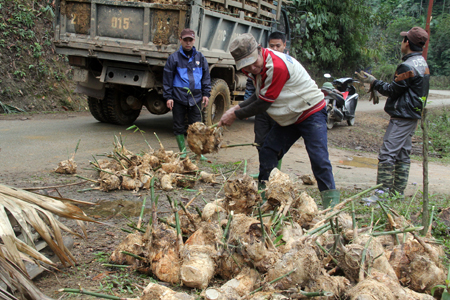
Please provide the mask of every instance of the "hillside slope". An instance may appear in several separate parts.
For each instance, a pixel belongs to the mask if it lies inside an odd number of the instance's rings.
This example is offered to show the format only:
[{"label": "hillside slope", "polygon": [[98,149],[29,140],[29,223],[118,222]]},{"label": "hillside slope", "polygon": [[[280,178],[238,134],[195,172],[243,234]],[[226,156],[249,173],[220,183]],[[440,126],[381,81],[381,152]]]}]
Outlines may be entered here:
[{"label": "hillside slope", "polygon": [[27,111],[87,110],[86,101],[83,96],[73,93],[74,86],[71,80],[72,72],[69,65],[66,61],[66,57],[56,54],[52,45],[54,9],[51,2],[46,0],[0,0],[0,113],[8,112],[8,105]]}]

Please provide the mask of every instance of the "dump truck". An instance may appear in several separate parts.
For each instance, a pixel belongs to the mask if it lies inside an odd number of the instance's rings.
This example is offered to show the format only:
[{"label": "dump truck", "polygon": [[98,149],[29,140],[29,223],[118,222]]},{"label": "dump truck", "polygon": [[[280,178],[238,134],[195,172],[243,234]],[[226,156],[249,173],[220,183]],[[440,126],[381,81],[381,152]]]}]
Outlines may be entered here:
[{"label": "dump truck", "polygon": [[180,48],[179,37],[183,28],[191,28],[196,34],[195,46],[207,59],[211,76],[211,94],[208,106],[204,108],[204,122],[209,125],[217,123],[223,114],[231,105],[243,100],[247,77],[236,69],[234,60],[229,51],[229,45],[236,36],[250,32],[263,47],[267,47],[269,34],[278,30],[286,35],[288,48],[290,43],[290,30],[286,9],[287,2],[268,0],[191,0],[150,0],[128,1],[94,0],[56,0],[54,48],[58,54],[66,55],[73,70],[73,79],[77,84],[75,92],[86,94],[90,111],[94,118],[101,122],[124,125],[133,123],[139,116],[144,105],[151,114],[161,115],[169,112],[163,94],[163,71],[167,58]]}]

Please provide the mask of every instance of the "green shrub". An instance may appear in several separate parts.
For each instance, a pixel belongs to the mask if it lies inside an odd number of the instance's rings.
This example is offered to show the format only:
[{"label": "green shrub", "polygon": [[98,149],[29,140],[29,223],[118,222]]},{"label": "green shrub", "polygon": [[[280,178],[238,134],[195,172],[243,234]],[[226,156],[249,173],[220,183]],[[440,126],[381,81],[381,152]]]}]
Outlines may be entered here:
[{"label": "green shrub", "polygon": [[[444,106],[442,109],[431,111],[427,116],[427,124],[430,147],[437,153],[438,153],[444,157],[450,157],[450,109]],[[415,135],[422,136],[422,131],[419,125]]]},{"label": "green shrub", "polygon": [[397,65],[394,65],[386,63],[384,64],[378,64],[373,67],[372,74],[378,79],[386,82],[390,82],[393,80]]},{"label": "green shrub", "polygon": [[450,76],[431,76],[430,79],[430,89],[450,89]]}]

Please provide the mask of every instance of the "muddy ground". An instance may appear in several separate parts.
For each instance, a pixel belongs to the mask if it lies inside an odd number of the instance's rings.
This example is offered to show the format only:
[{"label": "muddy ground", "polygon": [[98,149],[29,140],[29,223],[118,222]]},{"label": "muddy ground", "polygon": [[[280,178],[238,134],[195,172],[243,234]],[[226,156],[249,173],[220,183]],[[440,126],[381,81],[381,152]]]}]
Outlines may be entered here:
[{"label": "muddy ground", "polygon": [[[114,294],[121,297],[140,295],[141,287],[145,287],[153,279],[148,275],[101,266],[108,261],[108,256],[127,234],[120,229],[131,229],[126,225],[138,220],[143,198],[149,196],[149,192],[114,191],[108,193],[93,189],[97,184],[67,175],[60,175],[52,172],[34,170],[20,173],[4,171],[0,175],[0,183],[22,188],[57,186],[61,187],[39,189],[35,191],[44,194],[87,201],[97,205],[93,206],[81,206],[87,214],[100,222],[87,224],[88,239],[75,237],[73,253],[77,261],[76,266],[66,267],[59,265],[59,270],[41,274],[34,280],[37,286],[46,294],[56,299],[74,298],[79,299],[95,299],[85,295],[73,295],[57,292],[62,288],[81,288],[106,294]],[[350,193],[354,193],[375,184],[376,172],[376,155],[388,122],[387,114],[380,112],[358,112],[356,126],[350,127],[343,123],[335,126],[329,133],[330,156],[333,166],[337,187]],[[204,203],[223,197],[222,183],[233,174],[243,174],[244,163],[237,163],[247,160],[247,173],[256,173],[258,165],[256,149],[249,147],[236,147],[222,150],[215,155],[207,155],[210,161],[199,163],[200,169],[213,173],[219,173],[218,184],[210,184],[198,183],[192,190],[178,189],[168,193],[157,190],[156,194],[160,195],[158,211],[160,217],[169,216],[167,194],[185,203],[202,189],[203,193],[193,204],[202,208]],[[300,175],[311,174],[309,162],[301,139],[292,148],[283,161],[282,170],[290,175],[299,188],[306,189],[320,202],[316,188],[303,185],[299,179]],[[253,120],[249,119],[226,129],[224,136],[224,144],[230,144],[253,141]],[[433,163],[430,171],[434,177],[429,181],[433,191],[445,193],[450,182],[445,164]],[[421,178],[421,161],[414,161],[409,183],[406,196],[412,195],[420,186]],[[90,178],[97,178],[97,173],[89,168],[88,161],[77,161],[80,175]],[[421,145],[419,140],[415,140],[413,154],[420,154]],[[149,205],[147,201],[143,224],[148,222]],[[73,221],[66,221],[70,227],[79,229]],[[168,142],[168,148],[176,149],[172,141]],[[77,185],[66,185],[79,182]],[[193,294],[199,291],[191,290]]]}]

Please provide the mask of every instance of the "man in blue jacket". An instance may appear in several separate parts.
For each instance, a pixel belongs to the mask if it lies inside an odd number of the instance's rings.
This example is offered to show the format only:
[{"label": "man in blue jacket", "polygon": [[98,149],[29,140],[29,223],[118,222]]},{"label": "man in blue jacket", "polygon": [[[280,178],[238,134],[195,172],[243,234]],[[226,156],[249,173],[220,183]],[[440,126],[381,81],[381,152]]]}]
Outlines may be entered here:
[{"label": "man in blue jacket", "polygon": [[390,83],[384,82],[365,72],[361,74],[356,73],[360,80],[370,84],[371,88],[388,97],[384,109],[390,116],[390,121],[383,140],[383,144],[378,155],[378,160],[377,184],[383,184],[382,189],[387,192],[396,192],[402,195],[407,185],[410,167],[410,156],[412,145],[412,138],[422,113],[424,100],[428,97],[430,73],[428,66],[422,54],[423,49],[428,39],[427,31],[419,27],[413,27],[409,31],[399,33],[403,38],[401,45],[402,58],[403,62],[396,69],[394,80]]},{"label": "man in blue jacket", "polygon": [[[211,85],[209,70],[207,61],[202,53],[198,52],[194,46],[195,40],[195,32],[187,28],[181,32],[180,41],[181,45],[178,51],[169,56],[164,68],[163,79],[163,96],[166,101],[167,107],[172,110],[173,118],[173,128],[180,152],[183,152],[185,157],[186,148],[185,145],[186,123],[186,114],[188,125],[202,121],[202,105],[207,106],[209,101]],[[201,160],[206,160],[202,155]]]}]

